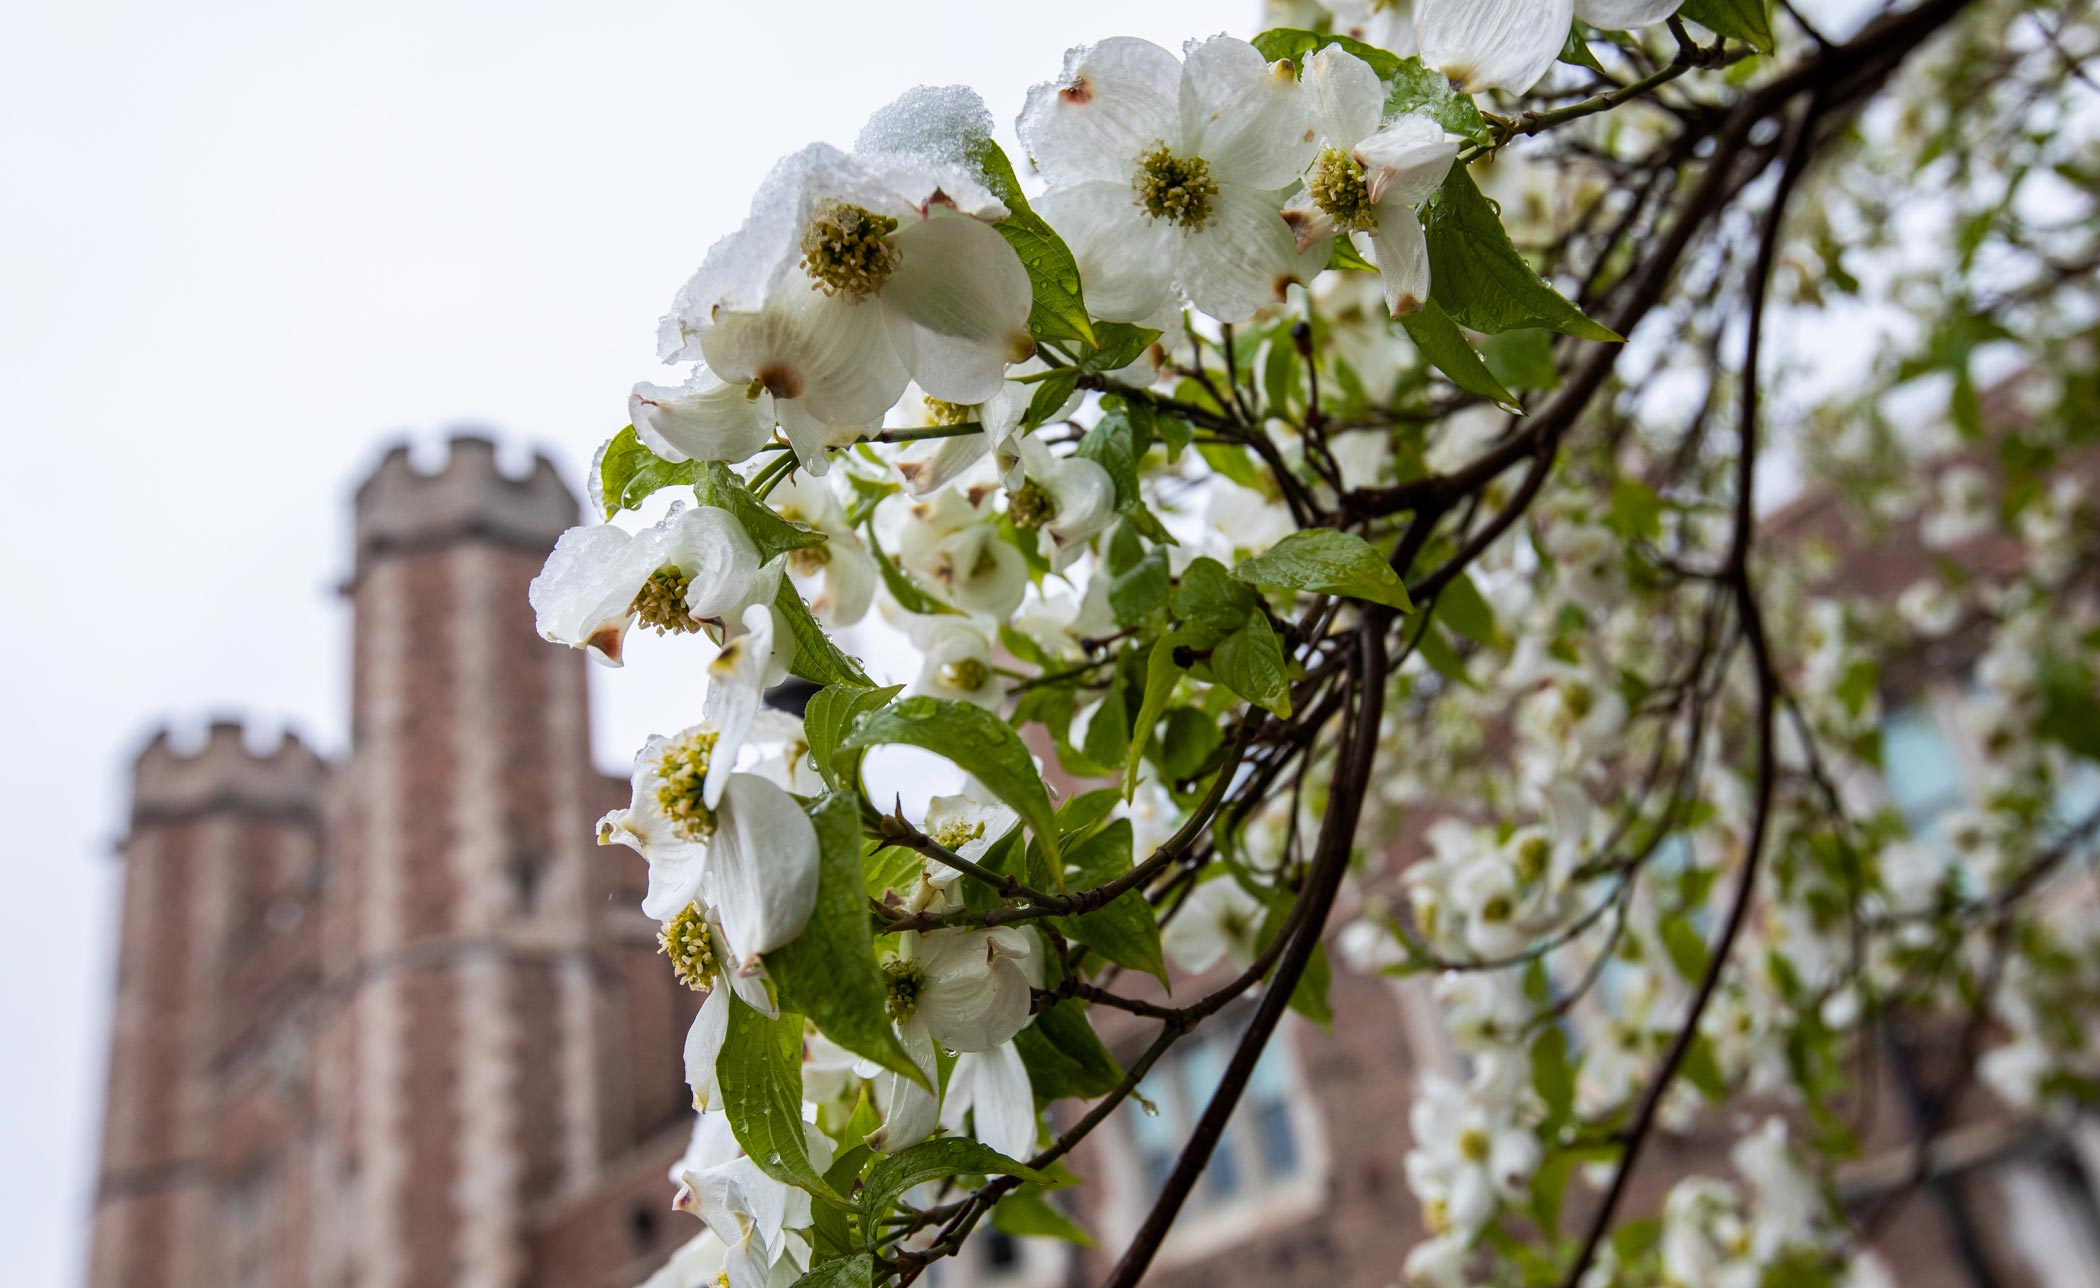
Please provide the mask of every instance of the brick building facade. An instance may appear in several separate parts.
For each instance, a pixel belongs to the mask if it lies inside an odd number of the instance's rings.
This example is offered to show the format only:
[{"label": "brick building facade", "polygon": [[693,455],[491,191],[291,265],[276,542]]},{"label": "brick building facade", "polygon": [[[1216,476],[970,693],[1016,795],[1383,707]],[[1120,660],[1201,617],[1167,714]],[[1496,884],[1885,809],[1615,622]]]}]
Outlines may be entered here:
[{"label": "brick building facade", "polygon": [[[669,1208],[665,1169],[683,1150],[690,1121],[678,1050],[694,1003],[655,953],[654,926],[638,910],[642,864],[592,845],[591,821],[628,791],[591,764],[583,655],[537,639],[525,590],[577,503],[544,458],[522,480],[502,474],[487,439],[456,437],[443,470],[420,474],[397,447],[355,494],[351,744],[331,762],[289,735],[265,753],[223,721],[191,749],[157,735],[138,756],[127,840],[118,975],[89,1279],[94,1288],[624,1288],[646,1277],[693,1228]],[[1288,1022],[1150,1280],[1172,1288],[1389,1284],[1421,1226],[1400,1168],[1417,1074],[1451,1064],[1420,982],[1337,976],[1335,1031]],[[1885,1282],[1917,1287],[2100,1283],[2100,1241],[2076,1137],[2003,1134],[1977,1139],[1893,1225]],[[1155,1115],[1126,1105],[1073,1161],[1093,1181],[1076,1200],[1101,1249],[982,1236],[930,1277],[947,1288],[1053,1288],[1095,1280],[1142,1218],[1152,1186],[1225,1059],[1231,1013],[1221,1036],[1182,1044],[1146,1081]],[[1697,1138],[1661,1141],[1636,1206],[1651,1207],[1664,1177],[1717,1156]],[[1103,1015],[1104,1037],[1125,1048],[1143,1037],[1133,1017]],[[1984,1279],[1960,1242],[1981,1245]]]}]

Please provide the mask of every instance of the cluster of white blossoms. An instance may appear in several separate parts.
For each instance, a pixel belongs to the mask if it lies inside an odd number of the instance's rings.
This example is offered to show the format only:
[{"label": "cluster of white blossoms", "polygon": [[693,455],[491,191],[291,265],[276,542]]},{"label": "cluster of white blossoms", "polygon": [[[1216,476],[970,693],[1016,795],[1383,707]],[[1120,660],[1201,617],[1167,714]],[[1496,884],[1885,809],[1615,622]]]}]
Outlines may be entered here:
[{"label": "cluster of white blossoms", "polygon": [[[1517,397],[1562,388],[1566,354],[1617,341],[1516,248],[1557,244],[1555,218],[1610,191],[1501,154],[1521,134],[1620,106],[1612,93],[1517,118],[1482,111],[1609,44],[1654,86],[1747,55],[1740,33],[1655,32],[1679,0],[1424,0],[1314,7],[1250,42],[1217,35],[1172,50],[1128,37],[1077,47],[1018,107],[1019,167],[993,141],[990,111],[966,88],[916,89],[872,117],[849,150],[815,143],[780,162],[661,319],[658,354],[678,375],[638,386],[589,488],[603,521],[564,534],[530,591],[541,635],[620,667],[637,624],[694,651],[705,685],[635,756],[630,804],[599,821],[599,840],[640,853],[667,967],[703,997],[683,1052],[698,1120],[675,1192],[707,1227],[650,1282],[660,1288],[779,1288],[856,1258],[839,1283],[912,1279],[990,1210],[1056,1228],[1057,1099],[1122,1100],[1135,1087],[1084,1017],[1104,1005],[1178,1029],[1268,985],[1323,877],[1310,854],[1362,711],[1360,635],[1382,629],[1376,769],[1358,779],[1360,881],[1327,886],[1354,911],[1333,946],[1356,969],[1426,977],[1458,1062],[1420,1080],[1404,1167],[1427,1227],[1400,1273],[1439,1288],[1475,1283],[1518,1226],[1552,1230],[1569,1177],[1600,1180],[1635,1114],[1673,1130],[1738,1095],[1785,1113],[1736,1144],[1737,1184],[1696,1177],[1673,1188],[1653,1240],[1606,1243],[1586,1282],[1757,1284],[1843,1238],[1799,1126],[1841,1137],[1827,1104],[1848,1047],[1904,995],[1987,992],[1998,1033],[1981,1075],[2013,1103],[2040,1107],[2100,1085],[2100,1054],[2069,1017],[2100,991],[2100,919],[2067,915],[2022,922],[2003,967],[1984,968],[1963,919],[1992,914],[2100,828],[2073,807],[2093,775],[2090,732],[2065,719],[2100,647],[2100,609],[2073,590],[2093,569],[2093,507],[2074,476],[2008,496],[1980,453],[1926,458],[1854,426],[1814,444],[1929,563],[1910,586],[1854,593],[1809,532],[1758,578],[1776,659],[1757,675],[1728,579],[1743,574],[1732,475],[1638,422],[1508,453],[1528,429]],[[1973,657],[1973,683],[1943,702],[1977,749],[1970,802],[1933,819],[1907,816],[1879,759],[1892,661]],[[1714,390],[1713,349],[1628,346],[1648,381]],[[946,757],[958,772],[872,796],[863,771],[893,745]],[[1161,1003],[1110,987],[1171,969],[1224,991]],[[1774,790],[1760,804],[1750,748],[1761,705],[1773,715]],[[647,526],[612,521],[674,488],[688,493]],[[1330,1018],[1302,958],[1291,1007]],[[1606,151],[1654,126],[1636,119],[1590,137]],[[1950,572],[1992,542],[1988,577]],[[1382,881],[1378,836],[1409,862]]]}]

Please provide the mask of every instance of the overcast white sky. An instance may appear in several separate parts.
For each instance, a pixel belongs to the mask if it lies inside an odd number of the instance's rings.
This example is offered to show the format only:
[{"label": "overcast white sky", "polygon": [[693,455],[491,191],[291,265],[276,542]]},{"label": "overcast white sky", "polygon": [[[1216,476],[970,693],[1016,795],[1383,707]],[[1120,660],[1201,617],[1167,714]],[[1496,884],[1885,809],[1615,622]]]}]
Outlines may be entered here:
[{"label": "overcast white sky", "polygon": [[[740,221],[748,194],[773,158],[816,137],[848,145],[865,115],[914,83],[971,82],[1009,123],[1028,83],[1054,75],[1064,46],[1113,33],[1165,42],[1253,21],[1253,0],[1071,0],[1023,9],[961,0],[915,3],[395,3],[337,5],[10,0],[0,41],[0,439],[9,451],[10,534],[0,545],[0,810],[12,848],[0,922],[0,1280],[25,1286],[76,1282],[91,1191],[118,869],[108,856],[121,825],[128,760],[154,723],[228,711],[291,724],[332,752],[344,741],[346,619],[330,588],[346,569],[347,491],[387,441],[471,420],[550,451],[577,483],[595,445],[623,423],[626,388],[655,375],[654,321],[713,238]],[[633,667],[599,689],[598,759],[618,765],[647,730],[666,681]]]}]

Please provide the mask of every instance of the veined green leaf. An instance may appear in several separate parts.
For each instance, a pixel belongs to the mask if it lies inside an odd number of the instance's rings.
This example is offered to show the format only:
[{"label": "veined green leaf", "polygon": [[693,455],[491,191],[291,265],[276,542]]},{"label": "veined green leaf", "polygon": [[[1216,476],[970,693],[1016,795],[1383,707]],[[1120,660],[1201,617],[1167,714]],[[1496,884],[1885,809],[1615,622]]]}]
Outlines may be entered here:
[{"label": "veined green leaf", "polygon": [[[1077,916],[1058,917],[1049,919],[1066,938],[1088,946],[1115,964],[1153,975],[1165,985],[1166,977],[1157,918],[1141,891],[1132,888],[1099,909]],[[1073,848],[1066,857],[1068,889],[1092,889],[1131,871],[1133,832],[1129,819],[1117,819]]]},{"label": "veined green leaf", "polygon": [[1126,801],[1133,798],[1144,748],[1184,670],[1174,659],[1174,650],[1189,643],[1187,637],[1178,631],[1162,637],[1153,646],[1145,672],[1145,689],[1126,753],[1124,772],[1123,794]]},{"label": "veined green leaf", "polygon": [[1494,207],[1479,190],[1464,167],[1455,166],[1424,212],[1434,297],[1455,323],[1490,334],[1525,327],[1545,327],[1584,339],[1616,342],[1623,337],[1588,318],[1537,275],[1513,246]]},{"label": "veined green leaf", "polygon": [[601,451],[593,473],[592,501],[606,520],[622,509],[636,509],[659,489],[693,483],[698,478],[705,463],[694,461],[672,463],[662,459],[641,442],[635,429],[630,425],[618,432]]},{"label": "veined green leaf", "polygon": [[770,1176],[833,1203],[845,1204],[810,1161],[803,1126],[801,1089],[803,1016],[787,1011],[771,1020],[739,1000],[731,999],[728,1029],[717,1063],[723,1107],[735,1137],[753,1163]]},{"label": "veined green leaf", "polygon": [[988,189],[1009,209],[1008,217],[994,226],[1015,250],[1030,278],[1033,298],[1028,322],[1031,335],[1044,340],[1073,340],[1097,347],[1097,334],[1085,307],[1080,275],[1073,254],[1052,227],[1031,209],[1008,157],[992,139],[986,138],[971,143],[967,155],[977,166]]},{"label": "veined green leaf", "polygon": [[810,698],[804,712],[804,735],[812,758],[825,782],[836,790],[853,791],[857,783],[861,752],[841,751],[841,744],[853,730],[861,716],[885,705],[903,689],[901,685],[877,689],[835,684],[820,690]]},{"label": "veined green leaf", "polygon": [[872,1253],[863,1252],[820,1263],[794,1281],[790,1288],[873,1288],[875,1271]]},{"label": "veined green leaf", "polygon": [[1351,597],[1407,611],[1412,609],[1405,586],[1376,549],[1356,535],[1327,527],[1293,532],[1264,553],[1241,562],[1234,573],[1248,583]]},{"label": "veined green leaf", "polygon": [[872,682],[854,659],[843,653],[814,617],[789,578],[782,576],[774,601],[775,610],[785,619],[795,652],[789,669],[795,675],[821,685],[843,684],[870,688]]},{"label": "veined green leaf", "polygon": [[762,563],[788,552],[822,543],[827,538],[814,528],[787,520],[754,496],[741,478],[721,462],[695,462],[701,467],[693,482],[695,494],[700,504],[724,509],[734,515],[757,548]]},{"label": "veined green leaf", "polygon": [[1211,660],[1212,671],[1218,681],[1241,697],[1279,716],[1288,717],[1292,713],[1289,679],[1279,639],[1265,616],[1257,613],[1250,616],[1242,627],[1228,636],[1215,647]]},{"label": "veined green leaf", "polygon": [[1766,54],[1773,51],[1774,39],[1771,27],[1769,0],[1685,0],[1677,15],[1706,28],[1719,35],[1743,40]]},{"label": "veined green leaf", "polygon": [[875,1162],[864,1177],[860,1199],[871,1241],[881,1219],[900,1197],[917,1184],[956,1175],[1005,1175],[1043,1184],[1051,1180],[1048,1175],[1009,1158],[976,1141],[961,1136],[924,1141]]},{"label": "veined green leaf", "polygon": [[820,877],[818,895],[808,926],[794,941],[766,955],[766,965],[784,1003],[808,1015],[825,1035],[846,1049],[923,1084],[923,1074],[904,1049],[886,1017],[887,989],[876,963],[860,858],[861,834],[857,801],[843,791],[824,796],[809,812],[820,843]]},{"label": "veined green leaf", "polygon": [[1124,1072],[1093,1031],[1083,1002],[1067,999],[1045,1009],[1014,1039],[1036,1095],[1044,1099],[1074,1098],[1093,1099],[1107,1094],[1120,1084]]},{"label": "veined green leaf", "polygon": [[1401,322],[1423,357],[1465,391],[1488,400],[1507,413],[1518,414],[1523,410],[1515,398],[1494,376],[1458,326],[1435,300],[1425,303],[1422,309],[1402,317]]},{"label": "veined green leaf", "polygon": [[1096,1245],[1087,1231],[1040,1193],[1024,1188],[1000,1200],[991,1213],[992,1228],[1012,1237],[1049,1237],[1090,1248]]},{"label": "veined green leaf", "polygon": [[891,744],[914,745],[949,759],[974,776],[1016,811],[1062,870],[1054,815],[1045,787],[1028,750],[1008,724],[993,713],[968,703],[915,695],[861,718],[856,730],[840,744],[845,750]]}]

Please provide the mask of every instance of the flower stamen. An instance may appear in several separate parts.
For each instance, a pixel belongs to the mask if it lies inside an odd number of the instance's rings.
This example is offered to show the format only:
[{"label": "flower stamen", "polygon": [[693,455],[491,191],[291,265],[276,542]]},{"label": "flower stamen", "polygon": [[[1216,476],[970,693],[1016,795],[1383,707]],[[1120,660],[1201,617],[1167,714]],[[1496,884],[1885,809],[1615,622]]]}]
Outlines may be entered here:
[{"label": "flower stamen", "polygon": [[1219,186],[1211,177],[1208,162],[1200,157],[1177,157],[1163,140],[1137,158],[1138,169],[1134,181],[1137,203],[1153,219],[1162,219],[1191,231],[1200,230],[1211,218],[1213,201],[1219,193]]},{"label": "flower stamen", "polygon": [[1351,155],[1339,149],[1330,147],[1322,151],[1316,161],[1307,183],[1308,191],[1316,204],[1344,231],[1374,231],[1378,224],[1377,210],[1371,199],[1367,179],[1362,165]]},{"label": "flower stamen", "polygon": [[896,218],[874,214],[862,207],[835,201],[822,202],[803,233],[801,267],[813,280],[813,288],[834,296],[844,294],[858,301],[878,292],[901,261],[901,250],[890,238],[900,225]]},{"label": "flower stamen", "polygon": [[710,988],[716,979],[718,968],[709,931],[699,905],[689,903],[660,928],[658,939],[660,951],[669,959],[677,979],[689,989],[700,991]]},{"label": "flower stamen", "polygon": [[659,808],[674,830],[687,840],[701,842],[708,840],[715,830],[716,817],[704,802],[704,785],[719,733],[707,728],[666,749],[659,764],[656,800]]},{"label": "flower stamen", "polygon": [[910,1019],[915,1012],[925,979],[924,970],[913,963],[894,959],[883,964],[887,994],[886,1013],[893,1022],[902,1023]]},{"label": "flower stamen", "polygon": [[1009,494],[1007,513],[1016,527],[1024,531],[1037,529],[1055,518],[1058,509],[1054,496],[1034,478],[1025,479],[1022,486]]},{"label": "flower stamen", "polygon": [[691,583],[690,576],[670,564],[654,571],[635,595],[631,608],[643,625],[654,628],[659,635],[692,633],[701,630],[703,623],[688,611],[686,599]]}]

